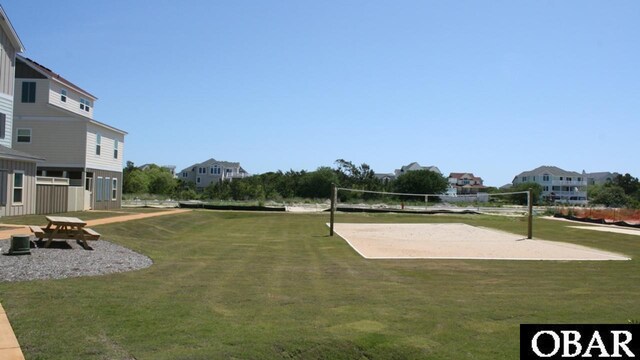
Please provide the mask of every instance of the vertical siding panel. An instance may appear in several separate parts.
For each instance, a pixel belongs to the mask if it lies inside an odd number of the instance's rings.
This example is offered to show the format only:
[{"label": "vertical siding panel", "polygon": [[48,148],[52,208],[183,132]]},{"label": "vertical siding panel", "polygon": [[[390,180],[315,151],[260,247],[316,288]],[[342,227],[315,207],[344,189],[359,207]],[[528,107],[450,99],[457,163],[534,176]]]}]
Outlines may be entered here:
[{"label": "vertical siding panel", "polygon": [[68,186],[54,185],[37,185],[37,189],[36,214],[45,214],[62,213],[67,212]]}]

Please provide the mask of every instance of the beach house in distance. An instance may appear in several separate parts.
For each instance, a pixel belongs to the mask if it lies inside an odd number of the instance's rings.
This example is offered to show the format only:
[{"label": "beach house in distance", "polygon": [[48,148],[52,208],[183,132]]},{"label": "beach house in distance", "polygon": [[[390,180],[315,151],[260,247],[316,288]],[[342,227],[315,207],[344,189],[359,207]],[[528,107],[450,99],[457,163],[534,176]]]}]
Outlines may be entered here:
[{"label": "beach house in distance", "polygon": [[179,175],[179,179],[185,182],[191,182],[195,184],[197,190],[202,190],[213,182],[227,181],[231,181],[234,179],[248,177],[249,173],[242,168],[239,162],[235,162],[219,161],[212,158],[201,163],[194,164],[182,170]]},{"label": "beach house in distance", "polygon": [[58,178],[66,178],[70,187],[81,187],[85,189],[82,195],[83,208],[100,210],[120,208],[121,204],[122,174],[125,131],[98,121],[93,118],[94,104],[96,97],[47,68],[30,59],[18,56],[16,60],[15,88],[18,95],[15,99],[13,149],[37,155],[47,160],[38,163],[37,175],[41,177]]},{"label": "beach house in distance", "polygon": [[422,166],[418,163],[417,162],[413,162],[408,165],[403,165],[400,169],[396,169],[394,172],[395,177],[398,178],[397,177],[410,171],[424,170],[428,170],[436,173],[440,175],[442,174],[438,167],[434,166]]},{"label": "beach house in distance", "polygon": [[448,178],[449,188],[448,195],[474,195],[485,191],[487,187],[483,185],[483,179],[479,177],[475,177],[473,173],[450,173]]},{"label": "beach house in distance", "polygon": [[547,201],[579,205],[585,205],[587,202],[587,177],[577,172],[569,171],[553,166],[541,166],[532,170],[523,172],[515,176],[512,182],[513,186],[524,183],[535,183],[540,185],[542,189],[541,198]]}]

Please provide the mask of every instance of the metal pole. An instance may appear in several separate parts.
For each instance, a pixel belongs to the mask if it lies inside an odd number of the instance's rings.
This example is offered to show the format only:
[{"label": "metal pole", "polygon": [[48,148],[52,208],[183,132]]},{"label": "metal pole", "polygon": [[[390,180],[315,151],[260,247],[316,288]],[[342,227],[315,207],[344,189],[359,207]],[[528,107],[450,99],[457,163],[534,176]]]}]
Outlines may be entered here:
[{"label": "metal pole", "polygon": [[533,219],[532,212],[533,208],[532,195],[532,189],[529,189],[527,194],[528,200],[528,239],[532,239],[532,223]]},{"label": "metal pole", "polygon": [[331,196],[330,203],[331,201],[330,222],[330,236],[334,236],[334,220],[335,216],[336,200],[337,199],[336,192],[337,194],[336,186],[333,182],[332,184],[331,189]]}]

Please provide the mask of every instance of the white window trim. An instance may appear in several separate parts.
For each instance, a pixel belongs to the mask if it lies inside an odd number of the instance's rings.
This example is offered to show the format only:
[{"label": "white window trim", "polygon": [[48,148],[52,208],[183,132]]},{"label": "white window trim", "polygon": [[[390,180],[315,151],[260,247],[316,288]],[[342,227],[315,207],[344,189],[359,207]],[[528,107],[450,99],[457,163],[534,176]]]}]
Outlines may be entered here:
[{"label": "white window trim", "polygon": [[66,89],[65,88],[61,88],[60,93],[60,101],[66,103],[66,101],[68,98],[68,94]]},{"label": "white window trim", "polygon": [[116,138],[114,141],[114,159],[118,159],[119,151],[119,142]]},{"label": "white window trim", "polygon": [[89,112],[91,107],[91,102],[87,99],[81,97],[80,100],[80,109],[85,111]]},{"label": "white window trim", "polygon": [[118,188],[117,181],[119,179],[115,178],[112,178],[111,195],[111,200],[113,201],[117,200],[117,192]]},{"label": "white window trim", "polygon": [[97,133],[96,134],[96,143],[95,156],[101,156],[102,152],[101,145],[101,138],[102,138],[101,134]]},{"label": "white window trim", "polygon": [[[13,175],[12,182],[11,197],[11,201],[12,205],[17,206],[23,206],[24,204],[24,196],[25,198],[24,186],[25,178],[24,171],[20,170],[14,170]],[[22,174],[22,186],[18,188],[16,188],[15,183],[15,175],[18,174]],[[22,201],[18,202],[15,202],[15,190],[18,189],[22,190]]]},{"label": "white window trim", "polygon": [[199,184],[201,183],[201,178],[198,176],[196,179],[196,183]]},{"label": "white window trim", "polygon": [[[33,133],[32,129],[30,128],[16,128],[16,143],[24,144],[28,144],[32,143]],[[28,130],[29,132],[29,141],[27,142],[22,141],[18,141],[18,135],[20,131],[21,130]]]}]

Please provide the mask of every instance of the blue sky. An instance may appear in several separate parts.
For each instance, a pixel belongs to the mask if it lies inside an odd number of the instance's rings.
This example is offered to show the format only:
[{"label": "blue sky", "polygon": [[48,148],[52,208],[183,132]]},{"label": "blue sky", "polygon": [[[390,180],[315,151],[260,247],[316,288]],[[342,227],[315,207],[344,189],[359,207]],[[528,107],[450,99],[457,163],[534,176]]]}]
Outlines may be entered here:
[{"label": "blue sky", "polygon": [[640,1],[628,1],[194,1],[91,0],[46,1],[2,0],[2,4],[26,48],[24,55],[52,69],[100,99],[95,103],[95,119],[127,131],[124,158],[140,165],[145,163],[174,164],[180,169],[209,158],[240,162],[249,173],[331,166],[339,158],[369,165],[382,174],[411,162],[437,166],[444,172],[471,172],[484,178],[486,185],[500,186],[511,181],[515,174],[546,164],[580,172],[615,171],[640,176],[639,148],[640,132]]}]

